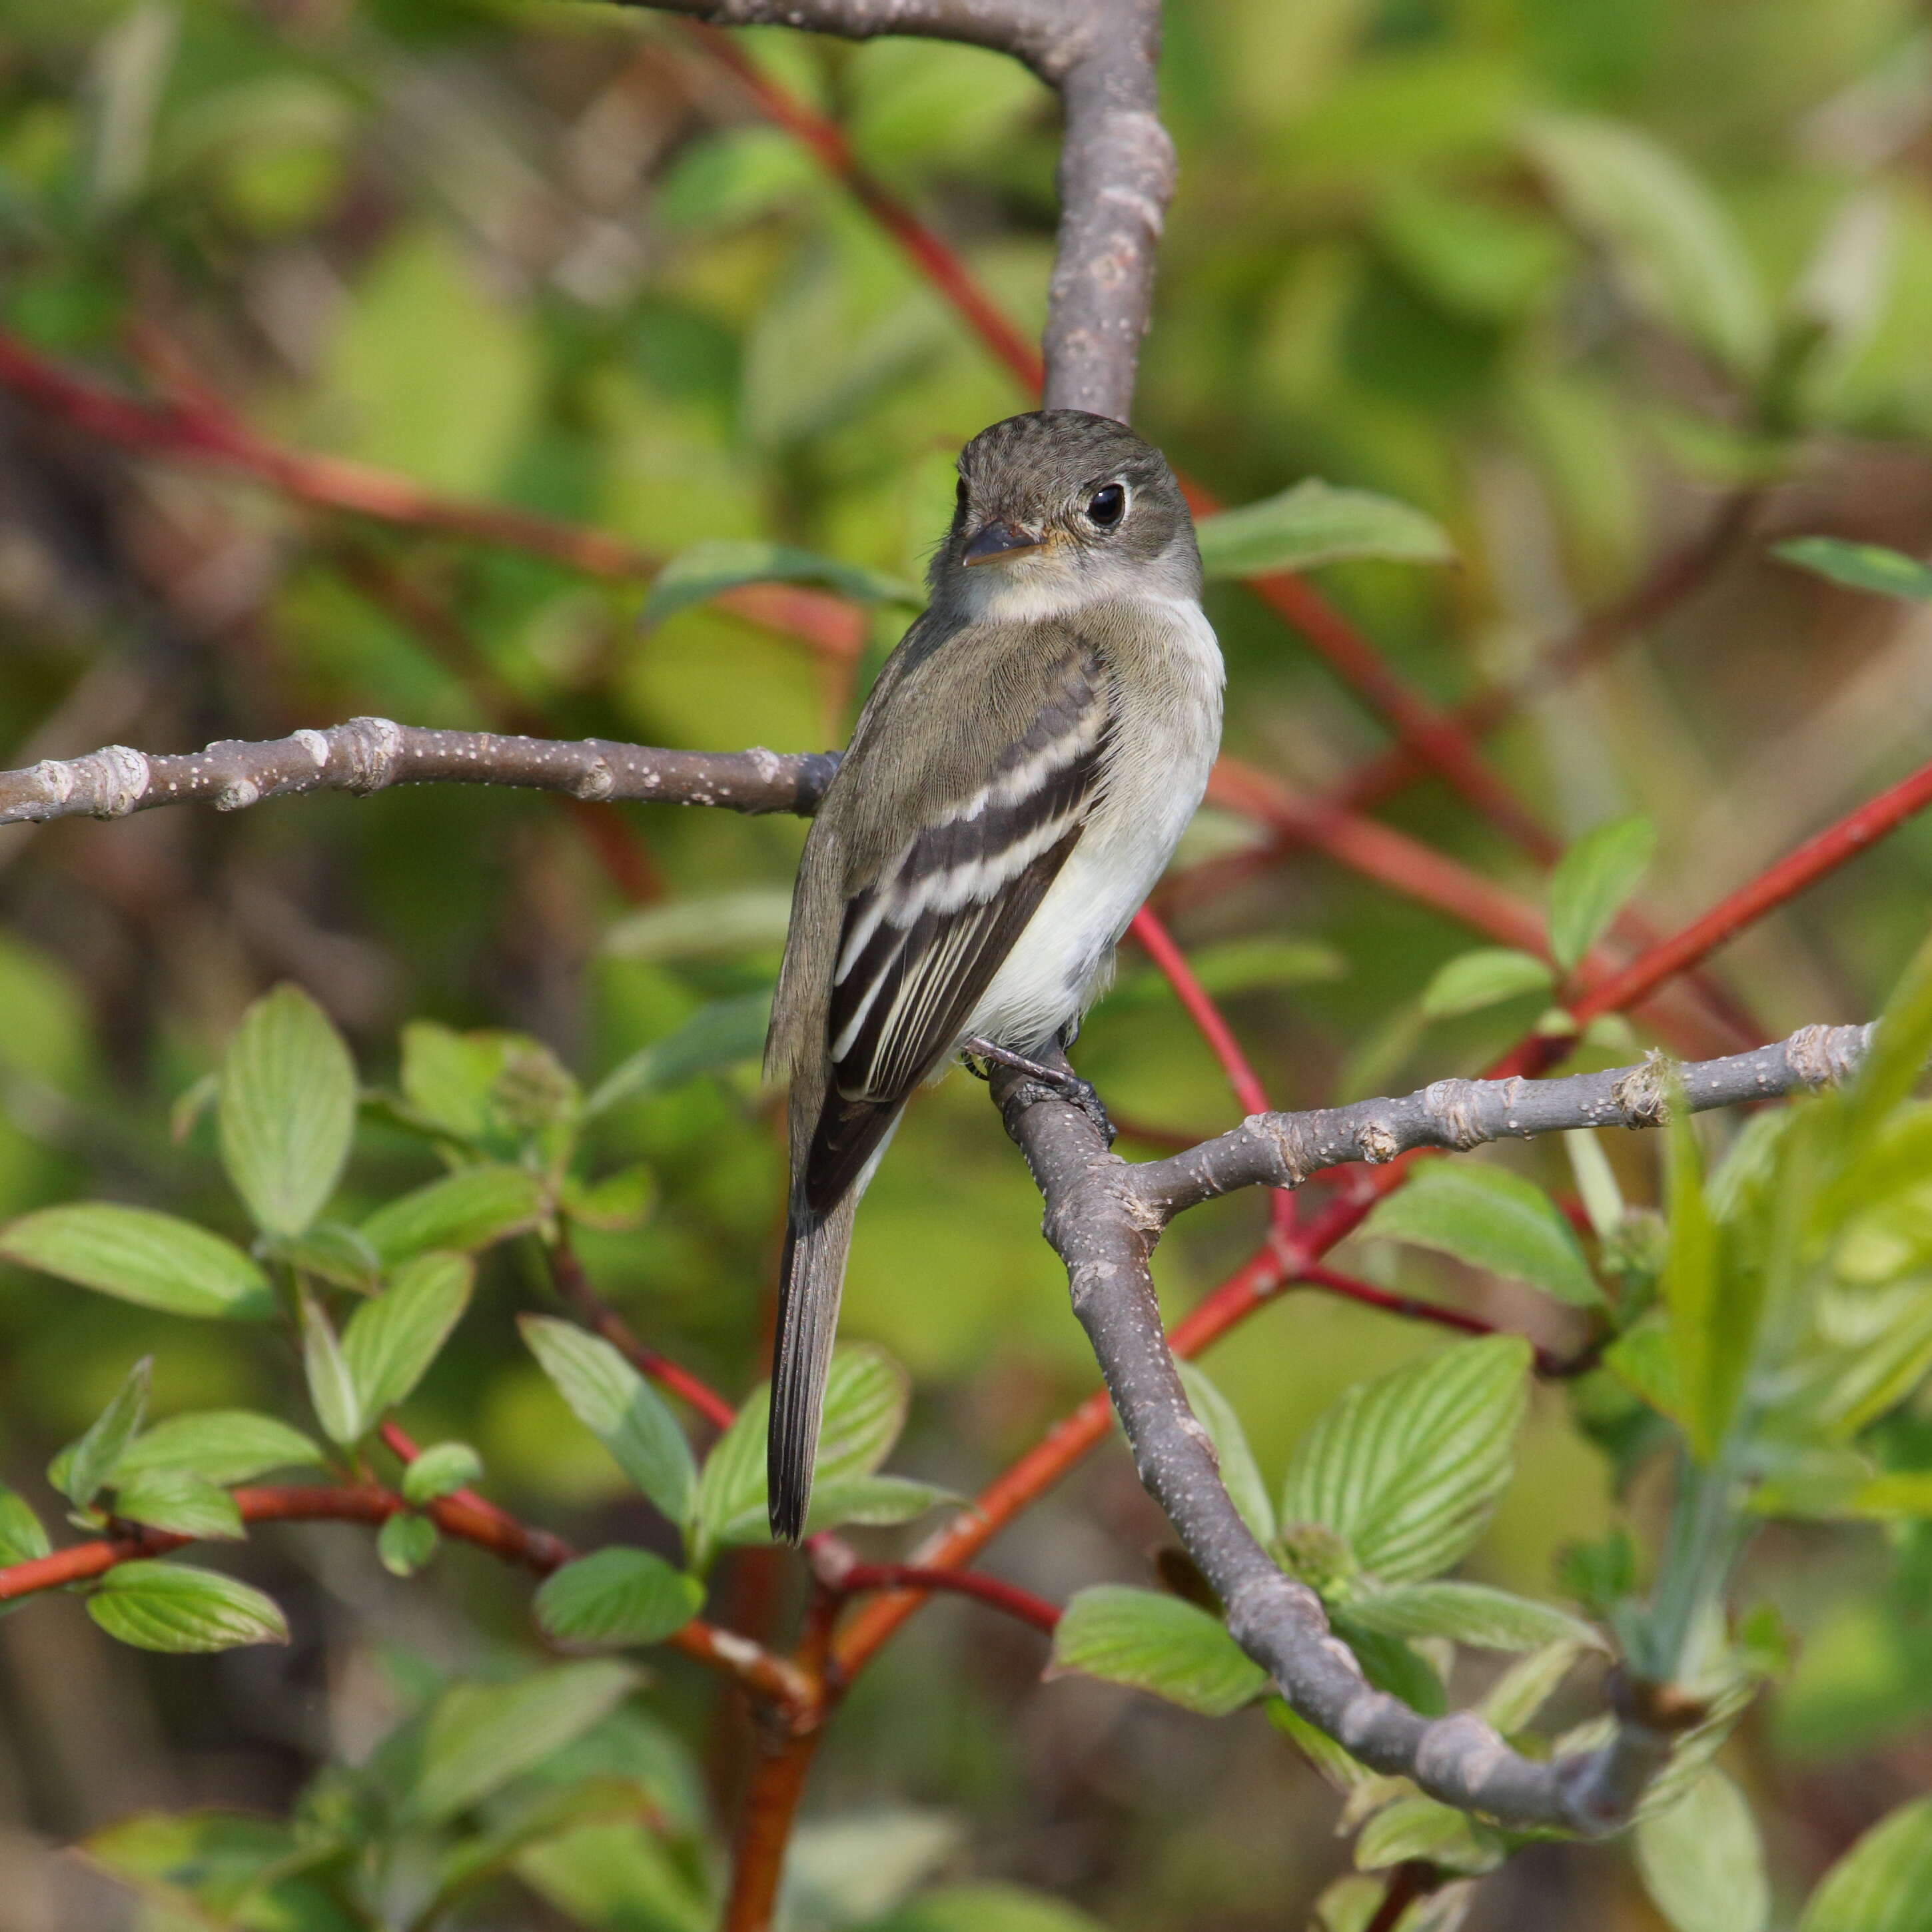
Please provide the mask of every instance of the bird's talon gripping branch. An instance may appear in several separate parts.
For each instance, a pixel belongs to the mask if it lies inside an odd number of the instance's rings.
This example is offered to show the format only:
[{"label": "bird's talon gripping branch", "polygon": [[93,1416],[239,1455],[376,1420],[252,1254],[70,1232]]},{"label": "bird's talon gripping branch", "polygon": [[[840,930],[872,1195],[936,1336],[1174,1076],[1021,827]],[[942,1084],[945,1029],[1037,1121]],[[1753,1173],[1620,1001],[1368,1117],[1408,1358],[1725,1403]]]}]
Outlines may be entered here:
[{"label": "bird's talon gripping branch", "polygon": [[1094,1085],[1076,1076],[1042,1069],[1044,1078],[1028,1075],[1016,1084],[1007,1097],[1010,1106],[1022,1111],[1043,1101],[1058,1101],[1073,1106],[1086,1116],[1101,1134],[1110,1149],[1118,1133]]},{"label": "bird's talon gripping branch", "polygon": [[1051,1099],[1076,1106],[1090,1120],[1111,1148],[1118,1134],[1094,1086],[1066,1067],[1054,1067],[1029,1058],[980,1036],[968,1038],[962,1050],[962,1061],[978,1078],[990,1080],[992,1065],[1003,1066],[1027,1076],[1013,1088],[1010,1098],[1013,1105],[1023,1108]]}]

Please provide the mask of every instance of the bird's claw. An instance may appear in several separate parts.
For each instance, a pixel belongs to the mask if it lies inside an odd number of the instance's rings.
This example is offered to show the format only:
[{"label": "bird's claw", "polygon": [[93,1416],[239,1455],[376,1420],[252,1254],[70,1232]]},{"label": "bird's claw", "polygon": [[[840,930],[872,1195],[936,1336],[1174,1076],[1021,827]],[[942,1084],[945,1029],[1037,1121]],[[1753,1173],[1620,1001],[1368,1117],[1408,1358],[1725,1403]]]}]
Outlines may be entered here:
[{"label": "bird's claw", "polygon": [[1089,1119],[1111,1149],[1118,1133],[1093,1084],[1072,1073],[1061,1075],[1054,1070],[1046,1070],[1048,1077],[1042,1080],[1030,1076],[1017,1083],[1010,1096],[1013,1104],[1024,1108],[1043,1100],[1057,1100],[1075,1107]]},{"label": "bird's claw", "polygon": [[1094,1124],[1111,1148],[1118,1133],[1094,1085],[1069,1070],[1045,1065],[983,1038],[974,1036],[963,1043],[961,1058],[968,1070],[981,1078],[989,1079],[992,1064],[1008,1066],[1025,1076],[1012,1089],[1011,1102],[1022,1108],[1046,1100],[1057,1100],[1078,1108]]}]

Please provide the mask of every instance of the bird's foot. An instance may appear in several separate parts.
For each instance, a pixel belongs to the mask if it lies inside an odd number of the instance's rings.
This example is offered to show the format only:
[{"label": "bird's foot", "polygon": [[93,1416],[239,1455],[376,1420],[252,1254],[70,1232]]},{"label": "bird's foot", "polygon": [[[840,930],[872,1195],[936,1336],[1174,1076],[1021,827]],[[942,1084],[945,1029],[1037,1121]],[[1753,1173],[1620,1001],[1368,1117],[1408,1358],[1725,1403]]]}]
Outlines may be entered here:
[{"label": "bird's foot", "polygon": [[1012,1101],[1023,1108],[1044,1100],[1056,1100],[1075,1106],[1090,1119],[1111,1148],[1118,1133],[1094,1086],[1068,1068],[1049,1066],[978,1036],[964,1042],[961,1057],[969,1070],[982,1078],[990,1078],[990,1066],[998,1064],[1024,1076],[1012,1091]]}]

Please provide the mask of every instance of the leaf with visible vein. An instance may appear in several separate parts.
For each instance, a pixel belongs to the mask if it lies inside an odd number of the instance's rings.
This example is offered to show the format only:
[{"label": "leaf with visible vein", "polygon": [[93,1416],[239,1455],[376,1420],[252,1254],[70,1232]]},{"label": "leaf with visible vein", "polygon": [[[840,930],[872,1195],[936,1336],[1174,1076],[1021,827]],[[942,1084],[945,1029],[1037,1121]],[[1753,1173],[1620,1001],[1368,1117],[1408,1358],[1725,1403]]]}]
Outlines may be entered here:
[{"label": "leaf with visible vein", "polygon": [[219,1142],[224,1166],[258,1227],[268,1234],[300,1236],[316,1219],[334,1191],[348,1156],[354,1130],[358,1086],[353,1064],[338,1033],[316,1003],[298,988],[285,983],[251,1005],[229,1044],[221,1072],[218,1108]]},{"label": "leaf with visible vein", "polygon": [[124,1563],[106,1573],[86,1600],[89,1616],[107,1634],[136,1648],[172,1653],[213,1652],[251,1644],[289,1642],[286,1621],[273,1600],[260,1591],[226,1575],[191,1566],[149,1559]]},{"label": "leaf with visible vein", "polygon": [[1319,1522],[1344,1537],[1364,1569],[1390,1582],[1418,1580],[1439,1573],[1466,1553],[1486,1528],[1512,1472],[1515,1437],[1526,1406],[1530,1348],[1520,1338],[1498,1336],[1460,1343],[1348,1390],[1305,1435],[1292,1459],[1278,1517],[1282,1524]]},{"label": "leaf with visible vein", "polygon": [[193,1223],[154,1210],[106,1202],[82,1202],[41,1209],[0,1227],[0,1257],[130,1303],[178,1315],[203,1318],[264,1319],[274,1314],[274,1300],[268,1280],[254,1261],[235,1244]]},{"label": "leaf with visible vein", "polygon": [[1136,1688],[1207,1716],[1225,1715],[1256,1700],[1269,1688],[1268,1674],[1244,1652],[1218,1620],[1195,1605],[1163,1594],[1119,1586],[1098,1586],[1079,1592],[1070,1600],[1055,1628],[1049,1676],[1072,1671]]}]

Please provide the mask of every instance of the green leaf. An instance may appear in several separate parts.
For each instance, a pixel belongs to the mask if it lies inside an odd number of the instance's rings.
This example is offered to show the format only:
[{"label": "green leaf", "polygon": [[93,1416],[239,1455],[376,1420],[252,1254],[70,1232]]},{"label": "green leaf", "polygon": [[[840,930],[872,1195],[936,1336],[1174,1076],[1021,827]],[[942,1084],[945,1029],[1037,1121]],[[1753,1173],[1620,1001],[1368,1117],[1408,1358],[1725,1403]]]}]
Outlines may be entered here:
[{"label": "green leaf", "polygon": [[1604,1300],[1569,1223],[1542,1190],[1521,1176],[1495,1165],[1460,1160],[1420,1165],[1406,1185],[1384,1198],[1360,1230],[1364,1236],[1388,1238],[1442,1252],[1469,1264],[1526,1282],[1574,1306],[1599,1306]]},{"label": "green leaf", "polygon": [[460,1169],[386,1204],[364,1221],[361,1232],[387,1267],[434,1249],[473,1252],[534,1228],[545,1217],[550,1205],[547,1191],[540,1178],[520,1168],[491,1162]]},{"label": "green leaf", "polygon": [[1451,562],[1455,553],[1448,536],[1433,518],[1412,506],[1370,491],[1334,487],[1311,477],[1268,498],[1205,518],[1196,526],[1204,570],[1209,579],[1304,570],[1327,563],[1366,558],[1423,563]]},{"label": "green leaf", "polygon": [[1734,1784],[1720,1771],[1708,1769],[1676,1804],[1642,1818],[1635,1829],[1635,1850],[1638,1866],[1650,1898],[1676,1932],[1763,1932],[1770,1916],[1771,1898],[1756,1825],[1748,1803]]},{"label": "green leaf", "polygon": [[290,1641],[286,1619],[273,1600],[259,1590],[225,1575],[194,1566],[140,1559],[109,1570],[87,1598],[88,1615],[108,1634],[139,1648],[174,1653],[213,1652],[251,1644]]},{"label": "green leaf", "polygon": [[[820,1485],[835,1490],[872,1474],[885,1460],[902,1427],[910,1390],[903,1372],[883,1352],[866,1345],[851,1345],[836,1349],[827,1375],[824,1416],[814,1470],[813,1521],[819,1520]],[[769,1384],[759,1385],[706,1460],[698,1492],[693,1568],[701,1570],[722,1546],[765,1540],[768,1537],[766,1444],[770,1398]]]},{"label": "green leaf", "polygon": [[683,1530],[692,1520],[698,1478],[688,1442],[669,1408],[613,1346],[568,1322],[550,1318],[526,1316],[519,1324],[527,1346],[579,1420],[602,1441],[622,1468],[668,1518]]},{"label": "green leaf", "polygon": [[1559,207],[1579,227],[1606,248],[1628,290],[1639,304],[1716,358],[1730,373],[1750,379],[1762,370],[1770,354],[1774,323],[1762,284],[1727,212],[1690,168],[1647,134],[1625,122],[1553,115],[1537,118],[1528,129],[1528,143],[1532,158],[1549,180]]},{"label": "green leaf", "polygon": [[428,1516],[404,1510],[391,1515],[383,1522],[376,1540],[377,1555],[384,1568],[400,1578],[412,1576],[431,1561],[436,1551],[440,1539],[435,1523]]},{"label": "green leaf", "polygon": [[[1505,1736],[1520,1730],[1531,1722],[1573,1669],[1585,1646],[1568,1640],[1553,1642],[1522,1658],[1502,1674],[1476,1706],[1478,1714]],[[1592,1631],[1589,1648],[1600,1648],[1600,1642]]]},{"label": "green leaf", "polygon": [[582,1736],[616,1708],[640,1682],[632,1669],[614,1661],[592,1660],[559,1666],[507,1684],[461,1684],[444,1693],[431,1709],[412,1745],[412,1763],[400,1810],[408,1821],[430,1826],[445,1822],[539,1765]]},{"label": "green leaf", "polygon": [[1004,1884],[976,1882],[945,1886],[923,1892],[896,1910],[884,1919],[868,1922],[863,1932],[1106,1932],[1098,1921],[1055,1898]]},{"label": "green leaf", "polygon": [[1676,1351],[1669,1322],[1659,1311],[1652,1310],[1636,1322],[1604,1350],[1603,1366],[1629,1390],[1660,1414],[1684,1425],[1684,1402],[1678,1383]]},{"label": "green leaf", "polygon": [[1378,1775],[1356,1759],[1343,1748],[1294,1711],[1278,1696],[1270,1697],[1264,1708],[1270,1723],[1294,1744],[1322,1777],[1335,1790],[1345,1794],[1374,1780]]},{"label": "green leaf", "polygon": [[1440,1572],[1466,1554],[1485,1528],[1512,1472],[1514,1438],[1526,1404],[1530,1348],[1520,1338],[1499,1336],[1464,1342],[1349,1390],[1319,1418],[1296,1448],[1287,1476],[1279,1519],[1282,1524],[1322,1523],[1346,1538],[1364,1569],[1390,1582],[1420,1579]]},{"label": "green leaf", "polygon": [[742,585],[775,581],[808,584],[824,587],[868,604],[898,604],[918,609],[926,600],[919,587],[903,580],[792,546],[753,540],[720,539],[700,543],[683,551],[662,568],[653,581],[640,620],[646,629],[676,613]]},{"label": "green leaf", "polygon": [[626,1058],[593,1090],[586,1104],[586,1115],[594,1116],[625,1100],[664,1090],[703,1074],[718,1072],[760,1058],[769,1022],[771,994],[763,992],[710,1003],[670,1034]]},{"label": "green leaf", "polygon": [[494,1101],[496,1084],[504,1071],[511,1036],[500,1032],[460,1032],[434,1022],[417,1021],[403,1030],[400,1082],[404,1098],[419,1120],[465,1142],[478,1142],[488,1138],[501,1125]]},{"label": "green leaf", "polygon": [[1670,1240],[1658,1289],[1667,1315],[1678,1415],[1694,1454],[1707,1462],[1714,1456],[1742,1392],[1755,1335],[1756,1309],[1754,1288],[1738,1270],[1730,1268],[1703,1188],[1701,1159],[1681,1087],[1674,1091],[1668,1108],[1666,1195]]},{"label": "green leaf", "polygon": [[712,1446],[700,1472],[695,1504],[695,1537],[691,1555],[693,1569],[702,1573],[719,1546],[765,1540],[769,1538],[766,1448],[770,1412],[770,1388],[763,1383],[740,1406],[732,1423]]},{"label": "green leaf", "polygon": [[362,1294],[373,1292],[379,1284],[382,1268],[381,1258],[358,1229],[346,1223],[324,1219],[314,1223],[304,1234],[293,1238],[278,1238],[264,1241],[262,1246],[274,1260],[314,1276],[327,1283]]},{"label": "green leaf", "polygon": [[1199,1607],[1174,1597],[1126,1586],[1102,1585],[1079,1592],[1070,1600],[1055,1629],[1048,1676],[1074,1671],[1144,1691],[1204,1715],[1226,1715],[1256,1700],[1269,1688],[1267,1673],[1243,1652],[1220,1622]]},{"label": "green leaf", "polygon": [[248,1482],[278,1468],[319,1466],[325,1458],[310,1437],[276,1419],[246,1411],[213,1411],[175,1417],[156,1424],[128,1446],[111,1472],[117,1480],[147,1474],[187,1473],[220,1486]]},{"label": "green leaf", "polygon": [[1863,1834],[1830,1869],[1812,1896],[1799,1924],[1799,1932],[1925,1932],[1932,1906],[1932,1796],[1906,1802]]},{"label": "green leaf", "polygon": [[1508,948],[1479,948],[1450,958],[1436,972],[1421,996],[1420,1009],[1425,1017],[1432,1019],[1460,1016],[1532,993],[1546,994],[1554,984],[1549,964],[1528,953]]},{"label": "green leaf", "polygon": [[164,1531],[201,1540],[240,1540],[246,1534],[236,1502],[226,1491],[197,1476],[175,1470],[138,1474],[116,1484],[113,1514]]},{"label": "green leaf", "polygon": [[348,1156],[354,1130],[358,1089],[355,1068],[342,1040],[320,1008],[301,989],[285,983],[251,1005],[229,1044],[222,1069],[218,1114],[220,1148],[224,1168],[258,1227],[268,1234],[294,1238],[306,1232],[334,1192]]},{"label": "green leaf", "polygon": [[1442,1715],[1447,1710],[1446,1687],[1434,1664],[1408,1640],[1386,1635],[1351,1619],[1343,1604],[1330,1606],[1330,1621],[1334,1633],[1354,1654],[1367,1681],[1426,1717]]},{"label": "green leaf", "polygon": [[1418,1795],[1400,1798],[1376,1814],[1357,1838],[1354,1859],[1358,1869],[1373,1871],[1416,1859],[1452,1871],[1473,1874],[1490,1870],[1507,1856],[1508,1842],[1497,1830],[1435,1799]]},{"label": "green leaf", "polygon": [[836,1352],[827,1377],[824,1416],[815,1465],[814,1481],[830,1484],[873,1474],[884,1462],[903,1429],[910,1401],[910,1381],[903,1369],[876,1345],[862,1342],[848,1345]]},{"label": "green leaf", "polygon": [[[283,1822],[218,1810],[140,1813],[80,1841],[88,1862],[141,1892],[189,1906],[189,1923],[276,1926],[279,1932],[348,1932],[348,1921],[293,1874],[328,1854],[328,1847],[307,1845]],[[172,1912],[154,1912],[153,1921],[171,1922]]]},{"label": "green leaf", "polygon": [[560,1208],[572,1222],[602,1232],[630,1232],[642,1226],[648,1219],[656,1196],[656,1178],[650,1166],[640,1162],[607,1175],[591,1184],[581,1183],[574,1176],[566,1176],[560,1192]]},{"label": "green leaf", "polygon": [[1847,587],[1918,601],[1932,598],[1932,566],[1881,545],[1810,536],[1774,544],[1773,554],[1784,561],[1812,572]]},{"label": "green leaf", "polygon": [[1838,1502],[1835,1513],[1852,1517],[1880,1520],[1910,1520],[1932,1518],[1932,1471],[1899,1471],[1878,1474],[1857,1484]]},{"label": "green leaf", "polygon": [[419,1506],[472,1484],[482,1476],[483,1466],[479,1456],[469,1444],[458,1442],[444,1442],[427,1447],[406,1467],[400,1487],[406,1500]]},{"label": "green leaf", "polygon": [[193,1317],[260,1320],[274,1315],[275,1302],[268,1279],[253,1260],[236,1245],[190,1222],[148,1210],[99,1202],[52,1207],[24,1216],[0,1228],[0,1257],[139,1305]]},{"label": "green leaf", "polygon": [[383,1293],[356,1306],[343,1336],[341,1352],[364,1427],[411,1394],[466,1309],[474,1280],[474,1265],[463,1255],[434,1252],[423,1254],[400,1268]]},{"label": "green leaf", "polygon": [[914,1520],[936,1507],[962,1501],[954,1492],[917,1480],[882,1474],[838,1478],[814,1486],[808,1526],[809,1533],[842,1526],[884,1527]]},{"label": "green leaf", "polygon": [[106,1408],[62,1460],[61,1474],[49,1473],[58,1487],[79,1508],[86,1508],[107,1480],[128,1446],[139,1432],[145,1414],[152,1376],[152,1358],[144,1358],[136,1363]]},{"label": "green leaf", "polygon": [[556,1908],[568,1923],[616,1932],[713,1932],[717,1922],[717,1902],[707,1896],[676,1850],[628,1820],[589,1823],[532,1846],[515,1858],[517,1877]]},{"label": "green leaf", "polygon": [[11,1489],[0,1485],[0,1566],[9,1566],[49,1555],[52,1546],[44,1527],[27,1502]]},{"label": "green leaf", "polygon": [[1657,831],[1650,818],[1635,814],[1600,824],[1574,842],[1552,872],[1549,886],[1549,928],[1552,952],[1566,973],[1583,958],[1636,887],[1654,855]]},{"label": "green leaf", "polygon": [[1535,1650],[1556,1642],[1604,1648],[1603,1641],[1591,1628],[1558,1608],[1480,1585],[1448,1580],[1401,1585],[1351,1595],[1346,1604],[1349,1622],[1384,1634],[1406,1638],[1438,1636],[1477,1647],[1518,1652]]},{"label": "green leaf", "polygon": [[653,217],[674,229],[688,230],[736,225],[768,214],[809,194],[821,179],[796,140],[773,125],[754,124],[711,131],[682,147],[666,170],[654,196]]},{"label": "green leaf", "polygon": [[304,1298],[301,1305],[300,1319],[304,1370],[310,1402],[326,1436],[338,1444],[351,1445],[363,1433],[369,1419],[364,1415],[355,1382],[326,1312],[315,1301]]},{"label": "green leaf", "polygon": [[473,496],[491,494],[520,446],[542,394],[546,366],[533,322],[519,306],[489,301],[455,233],[421,218],[400,221],[363,262],[328,340],[321,388],[312,405],[339,452],[407,474],[435,489]]},{"label": "green leaf", "polygon": [[1178,1362],[1177,1365],[1191,1409],[1211,1439],[1219,1462],[1222,1481],[1242,1520],[1258,1541],[1266,1544],[1274,1534],[1275,1525],[1271,1499],[1241,1423],[1226,1397],[1202,1370],[1191,1363]]},{"label": "green leaf", "polygon": [[1844,1096],[1846,1150],[1853,1153],[1867,1149],[1918,1084],[1932,1050],[1932,937],[1921,946],[1889,999],[1865,1062]]},{"label": "green leaf", "polygon": [[566,1564],[548,1579],[537,1593],[535,1605],[538,1622],[548,1635],[560,1640],[590,1643],[648,1644],[660,1641],[686,1624],[703,1606],[703,1585],[649,1551],[613,1546]]}]

